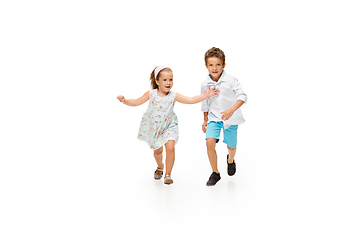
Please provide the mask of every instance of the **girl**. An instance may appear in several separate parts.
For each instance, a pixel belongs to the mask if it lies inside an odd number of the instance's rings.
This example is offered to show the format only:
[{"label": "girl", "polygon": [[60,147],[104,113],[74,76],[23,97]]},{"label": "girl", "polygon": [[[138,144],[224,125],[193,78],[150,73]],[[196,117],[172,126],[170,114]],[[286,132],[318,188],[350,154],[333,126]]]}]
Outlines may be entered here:
[{"label": "girl", "polygon": [[163,145],[165,145],[166,151],[166,171],[164,181],[165,184],[172,184],[171,173],[175,158],[175,151],[174,146],[178,140],[178,120],[176,115],[173,110],[175,101],[186,104],[194,104],[213,96],[218,96],[218,89],[208,87],[206,93],[191,98],[171,91],[173,84],[173,74],[170,68],[162,66],[158,66],[151,73],[150,78],[152,90],[148,91],[141,97],[137,99],[125,99],[125,97],[120,94],[117,98],[119,101],[129,106],[138,106],[149,100],[149,106],[143,116],[138,134],[138,139],[147,142],[150,148],[154,150],[154,157],[158,166],[154,174],[154,179],[162,179],[164,165],[162,162]]}]

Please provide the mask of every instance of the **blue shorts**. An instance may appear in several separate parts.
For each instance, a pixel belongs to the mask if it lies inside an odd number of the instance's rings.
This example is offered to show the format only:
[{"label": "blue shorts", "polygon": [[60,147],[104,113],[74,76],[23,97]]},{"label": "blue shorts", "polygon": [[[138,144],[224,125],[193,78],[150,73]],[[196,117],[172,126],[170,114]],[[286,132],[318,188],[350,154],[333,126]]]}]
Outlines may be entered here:
[{"label": "blue shorts", "polygon": [[206,135],[206,139],[211,138],[217,139],[216,140],[216,144],[219,140],[221,129],[223,129],[224,140],[222,141],[225,143],[231,148],[236,148],[237,144],[237,133],[238,125],[231,125],[229,128],[225,129],[223,123],[224,122],[216,122],[212,121],[207,124]]}]

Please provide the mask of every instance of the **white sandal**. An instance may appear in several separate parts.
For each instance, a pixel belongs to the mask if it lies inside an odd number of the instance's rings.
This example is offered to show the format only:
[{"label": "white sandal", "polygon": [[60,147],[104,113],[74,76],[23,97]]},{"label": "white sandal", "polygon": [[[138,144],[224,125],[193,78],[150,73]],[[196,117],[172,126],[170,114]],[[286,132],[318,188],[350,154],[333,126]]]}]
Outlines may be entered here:
[{"label": "white sandal", "polygon": [[164,182],[164,184],[168,184],[169,185],[173,183],[173,180],[172,180],[170,175],[165,175]]},{"label": "white sandal", "polygon": [[162,178],[163,174],[163,169],[157,168],[155,172],[154,173],[154,177],[156,180],[160,180]]}]

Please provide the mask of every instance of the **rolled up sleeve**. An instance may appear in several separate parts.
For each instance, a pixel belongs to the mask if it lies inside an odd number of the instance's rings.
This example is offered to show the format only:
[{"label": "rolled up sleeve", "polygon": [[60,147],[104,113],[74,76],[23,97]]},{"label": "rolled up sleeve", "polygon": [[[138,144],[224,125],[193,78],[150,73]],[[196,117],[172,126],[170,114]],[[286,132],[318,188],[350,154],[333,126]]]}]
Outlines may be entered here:
[{"label": "rolled up sleeve", "polygon": [[235,77],[234,82],[233,89],[236,95],[237,100],[242,100],[245,104],[247,101],[247,96],[244,92],[242,88],[241,84]]}]

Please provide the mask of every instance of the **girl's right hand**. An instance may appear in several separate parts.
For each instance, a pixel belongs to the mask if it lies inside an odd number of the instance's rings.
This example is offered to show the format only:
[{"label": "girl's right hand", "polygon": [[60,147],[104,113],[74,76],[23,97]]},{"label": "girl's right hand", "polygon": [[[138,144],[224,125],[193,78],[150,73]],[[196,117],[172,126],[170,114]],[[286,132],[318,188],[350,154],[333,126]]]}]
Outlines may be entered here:
[{"label": "girl's right hand", "polygon": [[125,97],[121,95],[117,96],[117,98],[120,102],[124,103],[125,99]]},{"label": "girl's right hand", "polygon": [[208,86],[206,93],[208,97],[217,96],[218,96],[220,91],[215,87],[214,86],[211,90],[210,86]]}]

